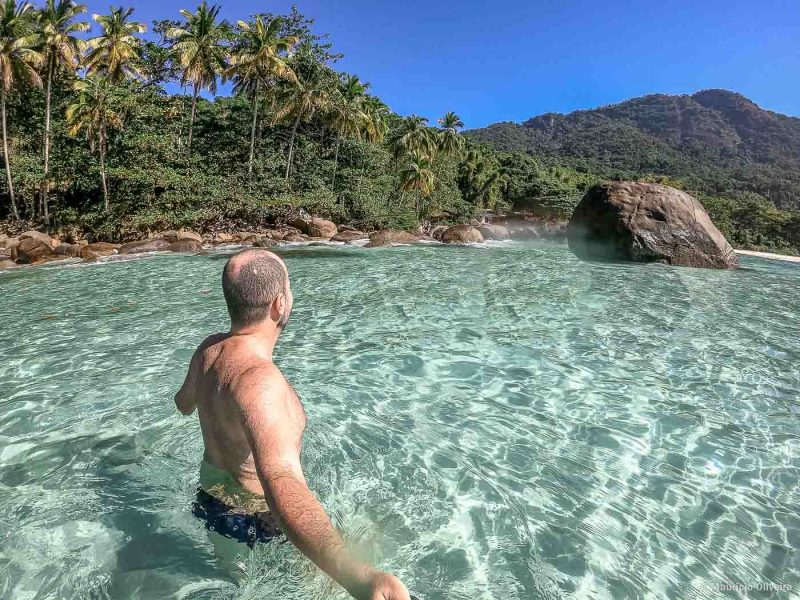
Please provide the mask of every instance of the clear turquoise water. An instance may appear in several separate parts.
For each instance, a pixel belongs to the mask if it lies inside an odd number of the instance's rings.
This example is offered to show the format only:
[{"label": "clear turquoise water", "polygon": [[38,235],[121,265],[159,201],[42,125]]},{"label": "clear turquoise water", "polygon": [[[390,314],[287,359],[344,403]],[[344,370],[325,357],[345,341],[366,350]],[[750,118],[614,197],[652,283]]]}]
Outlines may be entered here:
[{"label": "clear turquoise water", "polygon": [[[294,282],[296,309],[278,349],[277,361],[302,396],[309,418],[303,461],[312,487],[337,521],[382,567],[397,572],[421,599],[794,597],[800,590],[800,267],[745,257],[738,273],[653,266],[579,263],[564,246],[505,245],[493,247],[295,248],[283,252]],[[244,573],[233,572],[216,558],[213,540],[189,512],[202,450],[197,419],[178,416],[171,401],[195,344],[210,332],[227,328],[218,280],[227,253],[196,256],[158,255],[123,261],[0,271],[0,597],[18,599],[83,598],[329,598],[335,592],[288,544],[269,545],[243,560]]]}]

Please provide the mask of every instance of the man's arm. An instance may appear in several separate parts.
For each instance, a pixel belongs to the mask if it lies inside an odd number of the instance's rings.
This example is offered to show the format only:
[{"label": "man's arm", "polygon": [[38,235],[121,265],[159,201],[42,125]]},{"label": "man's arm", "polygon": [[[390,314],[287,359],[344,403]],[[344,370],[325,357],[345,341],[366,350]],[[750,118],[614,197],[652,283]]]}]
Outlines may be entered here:
[{"label": "man's arm", "polygon": [[408,600],[409,596],[405,586],[394,576],[379,571],[370,565],[356,558],[346,546],[321,505],[308,488],[302,469],[297,444],[297,427],[293,422],[284,397],[269,397],[270,378],[279,390],[284,384],[279,375],[262,372],[260,377],[250,377],[250,385],[243,380],[238,400],[244,426],[254,456],[256,468],[264,490],[268,506],[293,544],[348,591],[352,596],[360,600]]},{"label": "man's arm", "polygon": [[195,387],[196,386],[197,356],[197,350],[191,359],[187,374],[183,384],[175,396],[174,399],[176,406],[181,413],[185,415],[190,415],[195,409],[197,402]]}]

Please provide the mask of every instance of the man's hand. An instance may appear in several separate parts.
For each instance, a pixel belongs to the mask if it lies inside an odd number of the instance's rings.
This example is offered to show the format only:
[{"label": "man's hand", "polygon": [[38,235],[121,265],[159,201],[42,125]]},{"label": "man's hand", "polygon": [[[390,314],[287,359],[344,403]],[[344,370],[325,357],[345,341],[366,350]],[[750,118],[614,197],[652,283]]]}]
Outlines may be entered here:
[{"label": "man's hand", "polygon": [[395,576],[384,572],[377,572],[371,582],[371,587],[369,595],[360,600],[409,600],[410,596],[408,591],[404,584]]}]

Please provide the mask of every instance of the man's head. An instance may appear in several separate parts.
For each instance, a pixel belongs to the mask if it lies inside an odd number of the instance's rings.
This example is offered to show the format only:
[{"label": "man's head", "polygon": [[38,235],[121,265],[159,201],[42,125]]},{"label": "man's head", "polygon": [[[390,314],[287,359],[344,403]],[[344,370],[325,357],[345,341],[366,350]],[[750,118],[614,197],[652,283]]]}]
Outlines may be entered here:
[{"label": "man's head", "polygon": [[290,289],[288,271],[282,259],[270,251],[259,249],[248,249],[237,254],[228,260],[223,271],[222,282],[224,294],[233,328],[241,328],[272,321],[280,331],[287,323],[292,309],[293,299]]}]

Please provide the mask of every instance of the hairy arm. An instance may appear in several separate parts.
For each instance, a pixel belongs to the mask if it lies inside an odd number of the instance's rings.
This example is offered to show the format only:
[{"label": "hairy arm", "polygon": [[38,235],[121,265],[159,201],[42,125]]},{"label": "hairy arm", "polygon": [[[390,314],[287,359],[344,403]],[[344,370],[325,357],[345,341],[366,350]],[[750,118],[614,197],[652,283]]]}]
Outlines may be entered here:
[{"label": "hairy arm", "polygon": [[269,389],[282,390],[286,384],[278,373],[262,373],[258,376],[249,378],[249,382],[242,382],[241,393],[237,394],[244,427],[249,440],[268,506],[293,544],[357,599],[407,599],[409,595],[391,593],[384,580],[391,579],[392,588],[406,590],[393,576],[380,572],[370,565],[357,559],[348,549],[319,502],[308,488],[301,466],[297,438],[299,433],[295,418],[289,407],[284,393],[270,394]]}]

